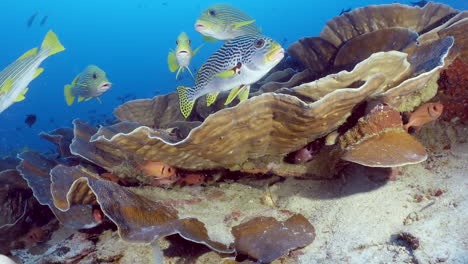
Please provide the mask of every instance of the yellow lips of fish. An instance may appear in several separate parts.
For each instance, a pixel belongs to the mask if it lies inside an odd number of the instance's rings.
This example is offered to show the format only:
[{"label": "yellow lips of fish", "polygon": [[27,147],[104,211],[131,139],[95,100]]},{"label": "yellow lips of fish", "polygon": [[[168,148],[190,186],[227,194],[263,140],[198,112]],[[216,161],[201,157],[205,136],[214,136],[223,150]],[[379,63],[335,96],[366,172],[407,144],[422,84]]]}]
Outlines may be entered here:
[{"label": "yellow lips of fish", "polygon": [[265,62],[268,63],[280,60],[284,57],[284,49],[277,43],[272,43],[272,44],[269,51],[266,55],[265,58]]}]

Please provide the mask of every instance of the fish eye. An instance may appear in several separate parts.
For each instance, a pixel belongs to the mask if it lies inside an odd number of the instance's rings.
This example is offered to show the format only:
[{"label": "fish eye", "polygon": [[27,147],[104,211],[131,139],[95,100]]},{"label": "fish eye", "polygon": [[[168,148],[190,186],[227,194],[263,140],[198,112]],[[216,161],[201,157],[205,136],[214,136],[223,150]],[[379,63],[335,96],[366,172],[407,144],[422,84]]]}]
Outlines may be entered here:
[{"label": "fish eye", "polygon": [[97,79],[97,74],[95,73],[93,73],[93,77],[92,75],[93,79]]},{"label": "fish eye", "polygon": [[254,44],[256,48],[260,48],[264,46],[265,42],[263,39],[260,39],[256,40]]},{"label": "fish eye", "polygon": [[215,10],[212,10],[212,9],[208,11],[209,15],[213,17],[217,16],[216,15],[216,14]]},{"label": "fish eye", "polygon": [[178,45],[178,41],[176,39],[176,45]]},{"label": "fish eye", "polygon": [[188,43],[191,44],[191,40],[188,40]]}]

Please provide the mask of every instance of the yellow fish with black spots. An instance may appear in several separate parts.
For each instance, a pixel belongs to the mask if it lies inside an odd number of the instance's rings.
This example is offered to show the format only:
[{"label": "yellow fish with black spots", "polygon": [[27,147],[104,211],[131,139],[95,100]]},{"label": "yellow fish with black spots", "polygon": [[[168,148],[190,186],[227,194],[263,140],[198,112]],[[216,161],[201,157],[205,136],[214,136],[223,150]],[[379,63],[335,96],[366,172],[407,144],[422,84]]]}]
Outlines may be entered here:
[{"label": "yellow fish with black spots", "polygon": [[56,35],[53,31],[49,31],[46,35],[39,50],[38,48],[34,48],[28,51],[2,71],[0,73],[0,113],[2,112],[14,103],[25,99],[25,94],[28,90],[28,84],[45,70],[39,67],[42,62],[47,58],[52,55],[65,50]]},{"label": "yellow fish with black spots", "polygon": [[189,67],[192,57],[200,50],[201,46],[196,49],[192,51],[191,41],[186,33],[182,32],[178,37],[176,41],[176,47],[175,51],[169,52],[168,57],[168,63],[170,71],[174,73],[177,69],[176,80],[178,77],[180,72],[187,69],[193,78],[193,75]]},{"label": "yellow fish with black spots", "polygon": [[203,35],[203,39],[208,42],[213,42],[217,40],[229,40],[244,35],[261,35],[261,30],[257,26],[254,19],[249,15],[240,9],[227,4],[216,4],[211,6],[210,6],[201,13],[195,24],[195,30]]},{"label": "yellow fish with black spots", "polygon": [[78,97],[78,102],[85,101],[95,98],[101,103],[99,96],[108,91],[112,86],[112,85],[107,78],[106,74],[103,70],[98,67],[94,65],[89,65],[83,72],[76,76],[72,83],[69,85],[65,85],[64,90],[64,95],[67,103],[70,107],[72,105],[76,97]]},{"label": "yellow fish with black spots", "polygon": [[201,67],[197,74],[195,82],[195,86],[191,88],[180,86],[177,89],[179,96],[180,111],[185,118],[189,117],[196,99],[207,94],[207,106],[210,106],[216,99],[219,93],[223,91],[231,91],[225,103],[228,104],[237,97],[242,101],[247,99],[249,94],[250,85],[256,82],[269,72],[272,68],[278,64],[284,56],[284,49],[276,41],[264,36],[244,35],[228,41],[214,53],[207,60]]}]

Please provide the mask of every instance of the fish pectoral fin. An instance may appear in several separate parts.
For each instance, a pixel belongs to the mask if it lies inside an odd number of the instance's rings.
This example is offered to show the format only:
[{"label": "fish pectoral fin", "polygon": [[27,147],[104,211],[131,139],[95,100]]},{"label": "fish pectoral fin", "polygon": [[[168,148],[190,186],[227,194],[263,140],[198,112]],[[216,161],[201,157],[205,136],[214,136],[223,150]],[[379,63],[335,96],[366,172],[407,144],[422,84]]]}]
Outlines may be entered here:
[{"label": "fish pectoral fin", "polygon": [[206,36],[204,36],[202,37],[203,41],[211,43],[215,42],[219,41],[218,40],[212,37]]},{"label": "fish pectoral fin", "polygon": [[190,100],[188,97],[188,91],[190,88],[188,87],[181,86],[177,87],[177,90],[179,98],[179,103],[181,114],[186,118],[189,116],[193,108],[195,101],[196,100]]},{"label": "fish pectoral fin", "polygon": [[244,21],[231,24],[233,27],[233,28],[237,29],[243,26],[245,26],[251,24],[255,22],[255,20],[251,20],[249,21]]},{"label": "fish pectoral fin", "polygon": [[11,91],[13,83],[14,82],[12,78],[8,78],[0,89],[0,93],[1,91],[4,95],[5,94]]},{"label": "fish pectoral fin", "polygon": [[177,80],[179,75],[182,70],[183,72],[183,67],[179,67],[179,68],[176,74],[176,80]]},{"label": "fish pectoral fin", "polygon": [[200,49],[201,48],[205,45],[203,44],[201,45],[192,52],[192,57],[195,56]]},{"label": "fish pectoral fin", "polygon": [[228,97],[225,102],[224,105],[226,105],[232,102],[235,98],[240,92],[243,88],[245,86],[241,85],[240,87],[232,89],[229,94]]},{"label": "fish pectoral fin", "polygon": [[26,52],[20,57],[16,60],[18,61],[31,56],[37,55],[37,51],[38,49],[36,48],[34,48]]},{"label": "fish pectoral fin", "polygon": [[57,53],[66,50],[60,42],[56,34],[51,30],[49,30],[41,46],[41,52],[44,51],[46,52],[46,56],[50,56]]},{"label": "fish pectoral fin", "polygon": [[72,93],[71,89],[72,85],[65,85],[64,88],[64,94],[66,101],[67,105],[70,106],[72,105],[75,98],[76,97],[72,95]]},{"label": "fish pectoral fin", "polygon": [[242,63],[238,62],[237,65],[230,69],[223,72],[219,73],[213,76],[215,76],[223,78],[231,78],[235,76],[240,74],[240,70],[242,66]]},{"label": "fish pectoral fin", "polygon": [[38,68],[35,73],[33,77],[33,79],[37,78],[44,70],[44,68]]},{"label": "fish pectoral fin", "polygon": [[217,97],[219,94],[219,92],[215,92],[217,93],[212,93],[207,95],[206,97],[207,105],[208,106],[212,105],[215,101]]},{"label": "fish pectoral fin", "polygon": [[241,102],[247,99],[248,99],[249,94],[250,90],[250,85],[245,85],[241,90],[238,95],[238,97]]},{"label": "fish pectoral fin", "polygon": [[25,96],[24,96],[28,90],[30,88],[25,88],[18,96],[14,101],[14,102],[18,102],[24,100],[25,98]]},{"label": "fish pectoral fin", "polygon": [[78,102],[80,102],[84,100],[86,98],[82,96],[79,96],[78,98]]},{"label": "fish pectoral fin", "polygon": [[178,63],[177,62],[176,56],[174,52],[169,52],[167,60],[168,62],[169,69],[171,72],[175,72],[179,67]]},{"label": "fish pectoral fin", "polygon": [[192,77],[193,78],[195,78],[192,72],[188,66],[187,69],[188,71]]}]

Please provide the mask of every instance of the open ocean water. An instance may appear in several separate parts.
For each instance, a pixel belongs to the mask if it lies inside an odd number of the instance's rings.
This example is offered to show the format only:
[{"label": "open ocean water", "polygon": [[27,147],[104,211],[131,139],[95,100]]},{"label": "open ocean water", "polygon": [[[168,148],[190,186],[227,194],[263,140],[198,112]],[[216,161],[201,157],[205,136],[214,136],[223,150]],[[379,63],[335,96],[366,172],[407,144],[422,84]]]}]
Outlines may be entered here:
[{"label": "open ocean water", "polygon": [[[13,155],[25,148],[46,151],[55,147],[38,136],[41,131],[47,132],[59,127],[72,127],[72,119],[79,118],[95,125],[102,124],[113,118],[112,111],[124,101],[139,98],[149,98],[174,91],[178,85],[193,86],[193,80],[187,72],[181,74],[183,79],[175,81],[175,74],[168,71],[167,58],[168,51],[175,48],[175,41],[180,32],[185,31],[191,39],[193,49],[204,43],[199,33],[194,30],[194,24],[200,13],[211,4],[220,3],[216,1],[124,0],[70,0],[66,1],[52,0],[3,0],[1,6],[0,27],[2,34],[0,64],[0,70],[6,67],[25,52],[35,47],[39,47],[47,31],[51,29],[56,33],[66,50],[48,58],[40,66],[46,70],[40,76],[31,82],[25,100],[14,104],[0,114],[0,156]],[[255,18],[257,24],[262,27],[263,33],[279,42],[285,48],[302,37],[318,35],[328,20],[340,14],[343,9],[352,9],[373,4],[389,4],[397,1],[354,0],[355,1],[322,1],[298,0],[286,1],[272,0],[266,1],[239,0],[225,2],[240,8]],[[108,92],[101,96],[102,105],[96,99],[67,106],[63,93],[64,85],[71,83],[75,76],[91,64],[95,64],[104,70],[113,86]],[[205,44],[192,61],[191,68],[195,72],[202,64],[223,42]],[[468,10],[468,0],[446,0],[441,2],[460,10]],[[30,128],[24,121],[28,114],[37,115],[37,122]],[[409,4],[409,0],[397,2]]]}]

